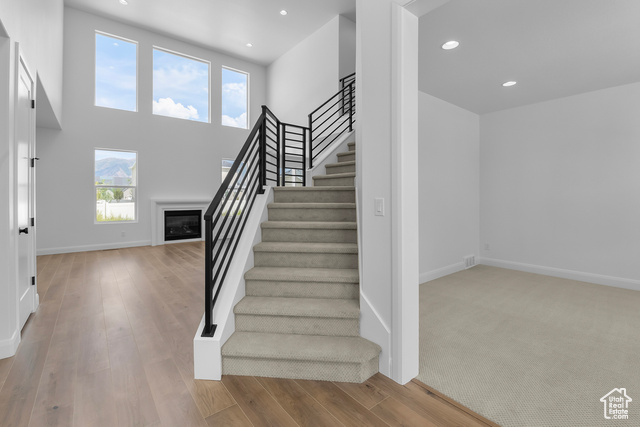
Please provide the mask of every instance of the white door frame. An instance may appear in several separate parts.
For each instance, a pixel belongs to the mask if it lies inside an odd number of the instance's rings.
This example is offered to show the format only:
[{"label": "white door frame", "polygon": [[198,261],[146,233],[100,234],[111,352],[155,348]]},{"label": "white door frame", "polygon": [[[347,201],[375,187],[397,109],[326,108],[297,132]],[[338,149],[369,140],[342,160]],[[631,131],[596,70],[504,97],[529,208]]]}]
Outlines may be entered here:
[{"label": "white door frame", "polygon": [[[16,262],[17,278],[16,282],[19,330],[23,327],[29,315],[36,311],[39,301],[36,283],[30,289],[25,301],[21,305],[21,300],[24,294],[20,289],[21,283],[26,278],[20,277],[19,264],[20,239],[28,241],[27,281],[36,276],[35,227],[28,223],[29,236],[18,236],[16,243]],[[14,193],[14,211],[15,231],[19,229],[18,206],[18,166],[19,106],[19,88],[22,71],[29,77],[31,100],[35,100],[35,80],[25,59],[21,53],[19,43],[16,43],[16,55],[14,109],[15,113],[14,120],[14,182],[16,186]],[[28,113],[29,128],[28,133],[28,159],[35,158],[35,109],[29,108]],[[29,218],[35,218],[35,168],[29,167]],[[29,314],[23,312],[29,309]]]}]

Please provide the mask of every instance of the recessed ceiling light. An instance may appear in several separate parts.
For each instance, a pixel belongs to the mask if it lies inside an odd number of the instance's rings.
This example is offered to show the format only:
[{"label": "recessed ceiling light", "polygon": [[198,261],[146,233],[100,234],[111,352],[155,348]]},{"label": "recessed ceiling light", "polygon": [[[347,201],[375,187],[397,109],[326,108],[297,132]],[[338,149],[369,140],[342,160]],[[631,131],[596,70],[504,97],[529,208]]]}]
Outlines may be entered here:
[{"label": "recessed ceiling light", "polygon": [[288,14],[288,13],[287,11],[283,9],[283,10],[280,11],[280,14],[284,16]]},{"label": "recessed ceiling light", "polygon": [[515,81],[507,81],[502,84],[503,87],[510,87],[515,85],[518,83]]},{"label": "recessed ceiling light", "polygon": [[128,1],[126,0],[119,0],[119,3],[123,5],[128,5]]},{"label": "recessed ceiling light", "polygon": [[254,46],[253,45],[252,43],[247,43],[246,46],[250,48]]},{"label": "recessed ceiling light", "polygon": [[454,49],[458,47],[460,43],[458,41],[452,40],[450,41],[448,41],[442,45],[442,49],[447,50],[449,50]]}]

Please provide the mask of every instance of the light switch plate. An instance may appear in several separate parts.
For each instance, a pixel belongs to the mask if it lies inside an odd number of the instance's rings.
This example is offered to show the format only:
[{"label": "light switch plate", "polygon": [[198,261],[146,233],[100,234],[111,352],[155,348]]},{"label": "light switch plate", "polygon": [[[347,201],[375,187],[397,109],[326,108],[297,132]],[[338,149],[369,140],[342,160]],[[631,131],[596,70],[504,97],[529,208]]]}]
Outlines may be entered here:
[{"label": "light switch plate", "polygon": [[385,215],[384,202],[384,198],[375,198],[375,215],[378,216],[383,216]]}]

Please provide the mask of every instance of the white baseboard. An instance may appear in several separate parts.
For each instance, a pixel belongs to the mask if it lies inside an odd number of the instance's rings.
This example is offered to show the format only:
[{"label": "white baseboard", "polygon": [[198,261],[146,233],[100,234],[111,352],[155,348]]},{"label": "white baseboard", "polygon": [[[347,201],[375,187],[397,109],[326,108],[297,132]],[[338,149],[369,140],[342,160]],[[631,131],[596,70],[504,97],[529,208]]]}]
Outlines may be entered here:
[{"label": "white baseboard", "polygon": [[384,321],[380,315],[370,302],[362,290],[360,291],[360,336],[380,345],[382,350],[379,356],[379,372],[386,376],[391,377],[391,334],[390,327]]},{"label": "white baseboard", "polygon": [[464,270],[464,262],[459,262],[454,264],[420,274],[419,281],[423,283],[440,278],[457,272]]},{"label": "white baseboard", "polygon": [[117,249],[135,247],[148,246],[152,245],[150,240],[146,240],[144,241],[137,241],[117,243],[103,244],[88,245],[52,248],[42,248],[37,250],[37,256],[43,255],[58,254],[79,252],[83,252],[103,250]]},{"label": "white baseboard", "polygon": [[21,339],[19,330],[15,330],[11,338],[4,340],[0,340],[0,359],[2,359],[14,356],[16,353]]},{"label": "white baseboard", "polygon": [[563,269],[509,261],[487,258],[479,258],[478,263],[480,264],[503,268],[539,274],[579,281],[587,282],[602,285],[640,291],[640,281],[631,279],[616,277]]}]

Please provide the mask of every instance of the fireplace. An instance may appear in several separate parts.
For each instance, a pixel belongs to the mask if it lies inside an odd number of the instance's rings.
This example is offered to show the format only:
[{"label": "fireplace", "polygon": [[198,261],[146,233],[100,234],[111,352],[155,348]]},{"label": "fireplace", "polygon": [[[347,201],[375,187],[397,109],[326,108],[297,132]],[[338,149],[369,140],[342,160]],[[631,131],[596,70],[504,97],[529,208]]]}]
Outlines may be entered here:
[{"label": "fireplace", "polygon": [[164,241],[170,241],[192,239],[201,239],[202,235],[202,210],[164,210]]}]

